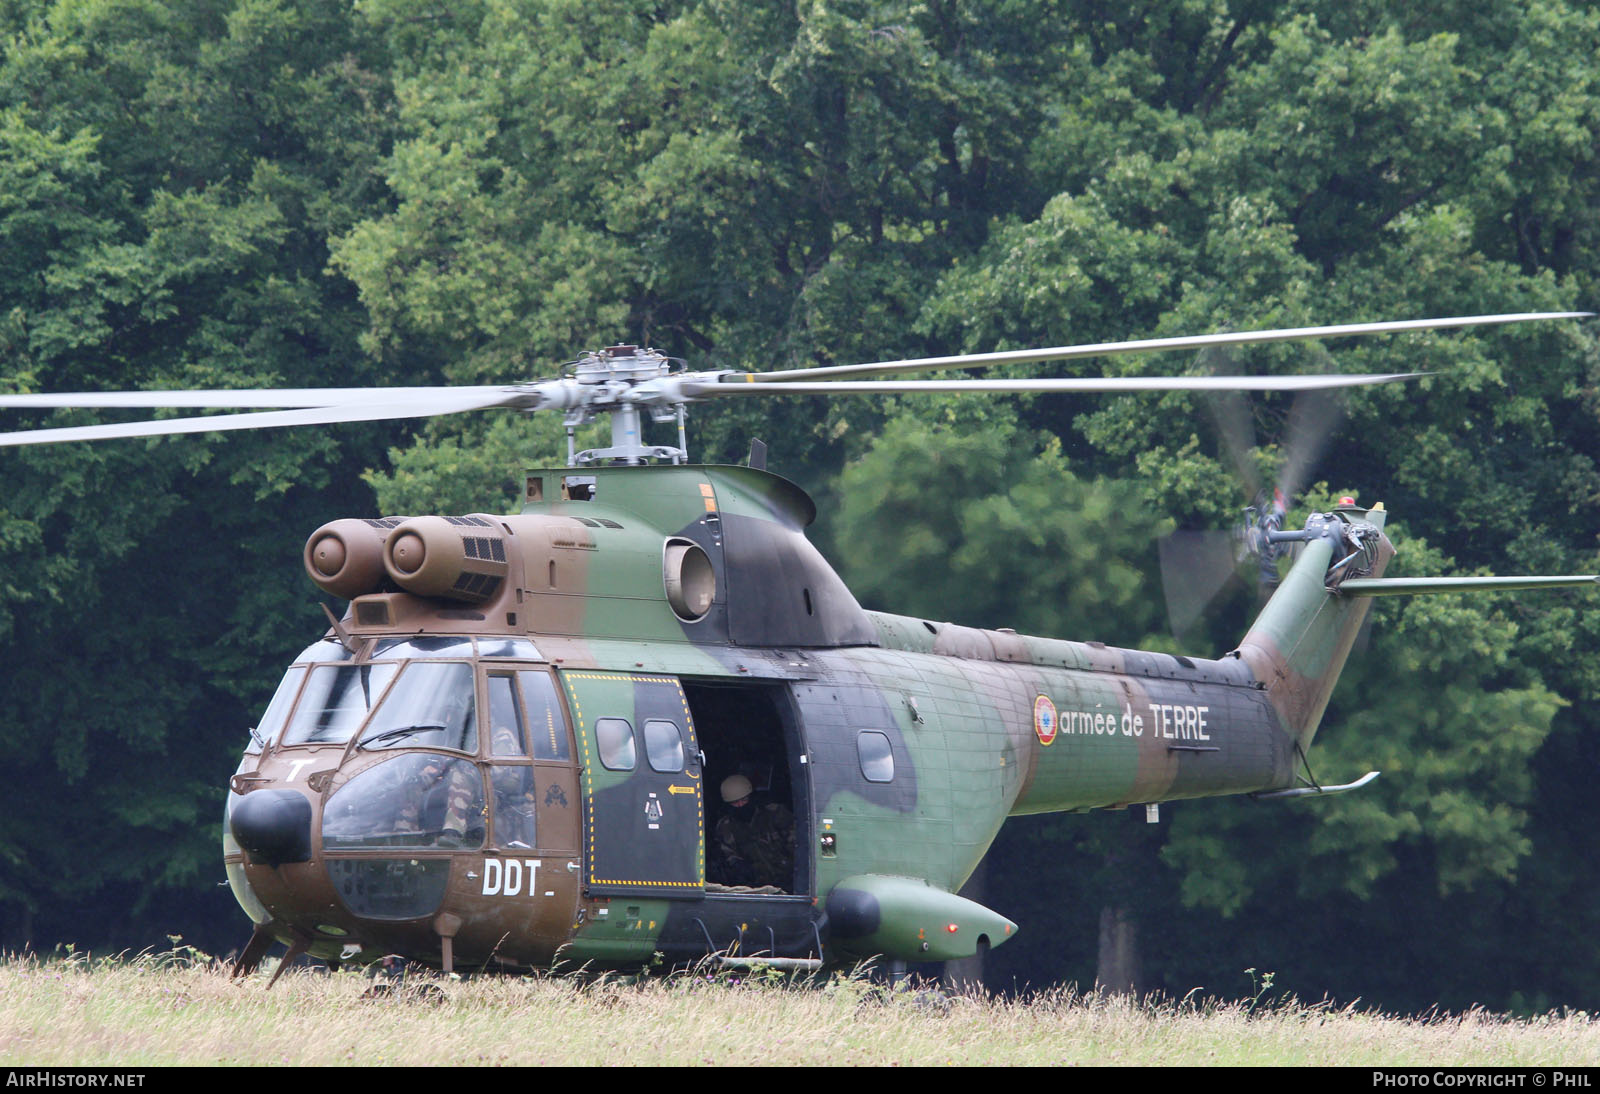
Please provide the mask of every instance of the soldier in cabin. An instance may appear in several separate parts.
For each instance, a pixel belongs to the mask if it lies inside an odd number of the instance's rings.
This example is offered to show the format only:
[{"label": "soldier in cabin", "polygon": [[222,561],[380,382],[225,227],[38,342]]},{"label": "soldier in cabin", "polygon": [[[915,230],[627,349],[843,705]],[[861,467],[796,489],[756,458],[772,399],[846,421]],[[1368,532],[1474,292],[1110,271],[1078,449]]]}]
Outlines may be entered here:
[{"label": "soldier in cabin", "polygon": [[714,829],[724,883],[752,887],[772,886],[784,891],[791,885],[793,870],[793,818],[789,808],[774,802],[755,804],[753,787],[749,778],[737,773],[724,779],[720,789],[725,808]]}]

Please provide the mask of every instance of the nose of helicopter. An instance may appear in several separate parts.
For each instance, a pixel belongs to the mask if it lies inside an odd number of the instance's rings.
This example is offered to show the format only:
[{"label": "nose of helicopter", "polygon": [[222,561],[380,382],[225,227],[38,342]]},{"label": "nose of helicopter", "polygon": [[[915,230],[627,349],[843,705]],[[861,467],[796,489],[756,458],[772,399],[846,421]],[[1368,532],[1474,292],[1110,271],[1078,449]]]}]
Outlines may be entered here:
[{"label": "nose of helicopter", "polygon": [[311,803],[303,794],[291,789],[265,788],[246,795],[234,805],[230,817],[231,830],[240,847],[255,860],[276,867],[284,863],[307,862],[311,856]]}]

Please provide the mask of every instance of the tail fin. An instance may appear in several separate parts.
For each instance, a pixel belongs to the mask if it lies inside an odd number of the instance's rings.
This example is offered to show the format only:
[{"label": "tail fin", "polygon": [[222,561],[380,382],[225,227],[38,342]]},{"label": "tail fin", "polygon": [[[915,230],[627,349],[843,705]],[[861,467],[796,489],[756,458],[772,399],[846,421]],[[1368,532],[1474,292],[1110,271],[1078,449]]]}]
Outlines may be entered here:
[{"label": "tail fin", "polygon": [[1272,541],[1301,540],[1306,548],[1235,652],[1266,689],[1287,733],[1295,740],[1303,756],[1310,747],[1332,691],[1374,596],[1456,592],[1524,590],[1600,584],[1600,576],[1592,575],[1384,579],[1381,575],[1395,549],[1382,531],[1386,516],[1381,506],[1368,510],[1344,503],[1327,514],[1311,514],[1303,532],[1267,532]]},{"label": "tail fin", "polygon": [[1235,652],[1265,688],[1285,728],[1304,754],[1311,744],[1333,690],[1370,605],[1368,597],[1338,595],[1342,581],[1378,578],[1395,550],[1382,531],[1386,514],[1380,506],[1369,511],[1346,503],[1326,514],[1312,514],[1302,532],[1272,533],[1275,538],[1303,540],[1304,549]]}]

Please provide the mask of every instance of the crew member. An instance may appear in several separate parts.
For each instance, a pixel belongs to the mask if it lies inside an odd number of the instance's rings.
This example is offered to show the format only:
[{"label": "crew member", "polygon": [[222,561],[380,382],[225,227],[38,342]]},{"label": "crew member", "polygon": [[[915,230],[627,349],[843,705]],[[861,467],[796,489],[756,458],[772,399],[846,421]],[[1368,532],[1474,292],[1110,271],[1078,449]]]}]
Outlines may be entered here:
[{"label": "crew member", "polygon": [[786,890],[793,878],[793,816],[785,806],[772,802],[756,805],[753,800],[753,786],[746,776],[735,774],[723,780],[720,790],[725,809],[717,822],[715,832],[722,868],[722,883],[751,887],[772,886]]}]

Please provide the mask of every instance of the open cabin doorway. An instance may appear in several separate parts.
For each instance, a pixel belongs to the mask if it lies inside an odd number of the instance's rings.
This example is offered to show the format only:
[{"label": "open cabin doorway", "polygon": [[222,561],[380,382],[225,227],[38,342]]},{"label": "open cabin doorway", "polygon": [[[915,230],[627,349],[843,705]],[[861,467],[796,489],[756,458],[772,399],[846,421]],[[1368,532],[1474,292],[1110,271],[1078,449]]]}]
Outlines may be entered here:
[{"label": "open cabin doorway", "polygon": [[[764,895],[808,893],[810,877],[809,842],[810,815],[809,786],[796,719],[786,689],[780,684],[682,680],[704,758],[706,818],[706,889],[708,893]],[[750,802],[740,808],[724,801],[723,787],[736,777],[749,780]]]}]

